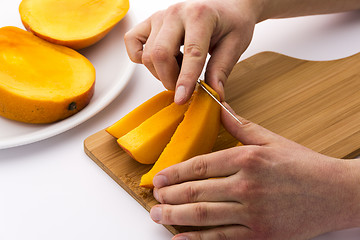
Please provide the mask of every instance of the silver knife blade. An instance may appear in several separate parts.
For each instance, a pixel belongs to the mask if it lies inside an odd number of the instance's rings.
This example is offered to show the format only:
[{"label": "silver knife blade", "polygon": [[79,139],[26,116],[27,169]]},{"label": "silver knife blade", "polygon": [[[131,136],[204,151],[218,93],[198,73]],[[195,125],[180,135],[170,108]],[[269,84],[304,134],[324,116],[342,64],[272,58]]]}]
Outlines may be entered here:
[{"label": "silver knife blade", "polygon": [[228,113],[235,119],[238,123],[243,124],[235,115],[231,112],[216,98],[203,84],[202,80],[198,79],[197,82],[204,91],[214,100]]}]

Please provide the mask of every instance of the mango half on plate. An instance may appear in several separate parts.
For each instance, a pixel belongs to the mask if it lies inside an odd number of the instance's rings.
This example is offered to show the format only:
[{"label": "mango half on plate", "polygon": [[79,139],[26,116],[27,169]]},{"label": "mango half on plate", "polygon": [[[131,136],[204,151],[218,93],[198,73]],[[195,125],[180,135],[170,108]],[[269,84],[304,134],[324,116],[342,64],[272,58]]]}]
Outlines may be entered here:
[{"label": "mango half on plate", "polygon": [[89,46],[95,43],[104,37],[126,14],[129,8],[129,0],[22,0],[19,9],[21,19],[26,29],[32,32],[36,35],[48,41],[61,45],[67,46],[74,49],[81,49]]},{"label": "mango half on plate", "polygon": [[96,75],[93,65],[83,56],[74,50],[66,47],[53,44],[41,39],[26,31],[15,27],[4,27],[0,29],[0,115],[13,120],[30,123],[51,123],[68,117],[78,112],[88,104],[93,95]]},{"label": "mango half on plate", "polygon": [[[183,105],[161,101],[166,103],[162,109],[154,108],[153,115],[146,118],[142,118],[142,122],[137,121],[138,117],[137,114],[151,105],[158,106],[159,100],[161,95],[165,96],[168,91],[162,92],[138,107],[123,118],[128,120],[132,118],[139,124],[131,129],[127,127],[126,121],[119,120],[119,121],[107,129],[110,134],[117,137],[119,145],[131,156],[140,163],[150,164],[154,163],[152,169],[141,178],[140,186],[148,188],[153,188],[152,178],[160,171],[170,166],[189,159],[195,156],[211,152],[217,138],[220,126],[220,106],[202,89],[198,88],[194,93],[190,101]],[[118,134],[113,129],[127,129],[127,133]],[[217,93],[211,89],[212,93],[219,98]]]}]

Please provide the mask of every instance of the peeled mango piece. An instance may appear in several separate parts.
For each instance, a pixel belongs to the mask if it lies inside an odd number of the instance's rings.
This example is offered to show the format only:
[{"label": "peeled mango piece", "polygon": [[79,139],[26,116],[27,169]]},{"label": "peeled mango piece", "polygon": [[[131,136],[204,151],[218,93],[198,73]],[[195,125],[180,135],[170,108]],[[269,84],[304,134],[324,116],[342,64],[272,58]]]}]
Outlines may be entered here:
[{"label": "peeled mango piece", "polygon": [[142,104],[126,115],[114,124],[107,128],[106,131],[110,134],[116,138],[119,138],[126,134],[130,131],[138,126],[147,119],[165,107],[169,105],[173,102],[174,96],[174,91],[163,91],[153,97]]},{"label": "peeled mango piece", "polygon": [[22,0],[19,9],[21,19],[26,29],[32,32],[36,35],[48,41],[61,45],[67,46],[74,49],[81,49],[92,45],[104,37],[126,14],[129,8],[129,0],[41,0]]},{"label": "peeled mango piece", "polygon": [[0,29],[0,115],[7,118],[23,122],[32,123],[51,123],[68,117],[78,112],[88,104],[93,95],[95,80],[95,70],[92,64],[83,56],[77,52],[69,48],[53,44],[43,40],[24,30],[14,27],[4,27]]},{"label": "peeled mango piece", "polygon": [[[141,187],[149,188],[153,188],[153,177],[160,171],[170,166],[187,160],[195,156],[211,152],[218,135],[220,124],[220,107],[203,89],[199,88],[193,95],[191,103],[185,114],[183,121],[180,123],[171,139],[150,171],[142,176],[140,184]],[[208,86],[206,87],[219,99],[218,94]]]},{"label": "peeled mango piece", "polygon": [[145,164],[153,164],[159,157],[161,153],[170,140],[180,122],[183,120],[185,111],[187,110],[189,104],[179,105],[173,102],[172,104],[164,108],[152,116],[128,133],[117,140],[118,144],[134,159],[139,162]]}]

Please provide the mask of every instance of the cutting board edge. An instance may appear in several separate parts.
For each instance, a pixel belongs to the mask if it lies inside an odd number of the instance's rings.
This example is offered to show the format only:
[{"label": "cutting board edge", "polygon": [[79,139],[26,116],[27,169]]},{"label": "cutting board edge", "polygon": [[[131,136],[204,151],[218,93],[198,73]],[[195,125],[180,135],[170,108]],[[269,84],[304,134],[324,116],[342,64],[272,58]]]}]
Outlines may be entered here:
[{"label": "cutting board edge", "polygon": [[[139,199],[131,190],[121,179],[116,177],[111,170],[106,167],[89,149],[87,143],[92,138],[97,134],[100,132],[107,132],[103,129],[89,136],[85,139],[83,143],[84,149],[85,154],[91,159],[107,174],[122,188],[134,199],[147,211],[148,211],[149,213],[151,208],[146,207],[146,204],[139,200]],[[176,228],[170,225],[163,225],[164,227],[174,235],[180,233]]]}]

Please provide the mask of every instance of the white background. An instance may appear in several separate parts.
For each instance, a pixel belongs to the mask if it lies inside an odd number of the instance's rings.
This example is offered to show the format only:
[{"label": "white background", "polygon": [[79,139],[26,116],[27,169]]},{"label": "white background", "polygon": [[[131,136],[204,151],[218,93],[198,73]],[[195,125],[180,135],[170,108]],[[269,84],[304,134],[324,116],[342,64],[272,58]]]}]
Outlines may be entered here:
[{"label": "white background", "polygon": [[[113,240],[123,239],[162,240],[169,239],[173,236],[164,227],[153,222],[150,218],[148,212],[144,209],[90,159],[86,155],[83,150],[83,140],[90,135],[110,125],[147,99],[164,89],[162,85],[142,66],[138,65],[129,83],[119,96],[106,108],[88,121],[66,132],[43,141],[0,151],[0,240],[16,240],[25,239],[30,240],[85,239],[89,240],[102,239]],[[257,25],[252,43],[242,57],[243,59],[262,51],[274,51],[295,57],[313,60],[330,60],[348,56],[360,52],[360,12],[266,21]],[[136,22],[140,22],[156,11],[164,8],[177,1],[161,0],[150,1],[144,0],[132,0],[131,5],[131,12],[136,18]],[[336,239],[353,240],[360,238],[360,228],[327,234],[316,238],[318,240],[332,240]],[[0,26],[11,25],[22,27],[20,20],[15,18],[14,22],[1,22],[4,15],[17,13],[17,9],[9,9],[2,7],[0,10]],[[9,1],[9,7],[17,6],[19,1],[0,0],[2,6]],[[115,68],[110,70],[109,74],[118,70]]]}]

